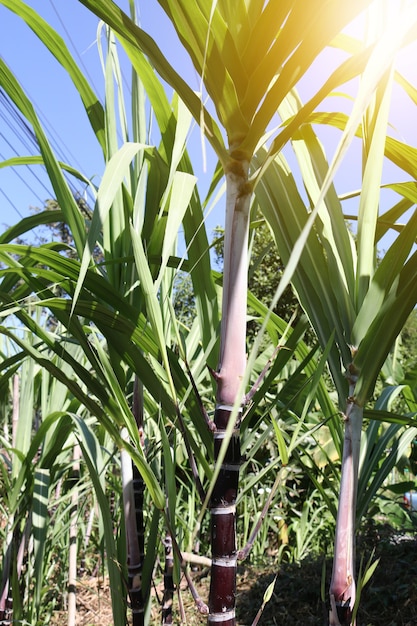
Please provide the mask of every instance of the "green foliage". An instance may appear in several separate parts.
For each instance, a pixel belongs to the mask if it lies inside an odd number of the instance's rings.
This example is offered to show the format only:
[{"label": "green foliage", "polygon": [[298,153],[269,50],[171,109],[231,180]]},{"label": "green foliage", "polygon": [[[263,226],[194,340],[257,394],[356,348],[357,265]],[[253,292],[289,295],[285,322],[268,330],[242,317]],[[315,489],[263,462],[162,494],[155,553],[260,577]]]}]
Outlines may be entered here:
[{"label": "green foliage", "polygon": [[417,312],[414,308],[408,318],[403,328],[400,336],[401,346],[401,364],[405,372],[408,372],[417,368]]},{"label": "green foliage", "polygon": [[189,274],[182,272],[178,272],[175,277],[174,287],[173,304],[176,318],[179,323],[187,328],[191,327],[196,316],[196,308],[195,299],[192,282]]}]

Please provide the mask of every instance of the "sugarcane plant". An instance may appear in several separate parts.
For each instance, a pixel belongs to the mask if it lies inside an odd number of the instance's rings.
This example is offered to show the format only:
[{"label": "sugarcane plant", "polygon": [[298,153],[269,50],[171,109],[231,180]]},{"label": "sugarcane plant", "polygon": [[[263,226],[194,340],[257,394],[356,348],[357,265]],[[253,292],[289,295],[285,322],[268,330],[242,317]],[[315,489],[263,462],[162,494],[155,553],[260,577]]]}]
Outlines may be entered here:
[{"label": "sugarcane plant", "polygon": [[[159,155],[150,149],[147,154],[151,166],[147,172],[152,183],[149,204],[137,203],[149,255],[145,263],[137,241],[136,253],[143,283],[150,285],[143,298],[145,310],[153,312],[153,324],[159,322],[157,306],[164,312],[161,336],[161,351],[157,346],[146,313],[140,314],[140,302],[131,307],[120,287],[128,284],[129,270],[121,277],[123,265],[136,257],[127,247],[119,262],[119,272],[115,271],[115,261],[120,251],[120,237],[112,238],[107,230],[117,233],[118,218],[125,217],[125,206],[114,201],[110,210],[113,220],[97,229],[92,220],[92,212],[84,208],[83,217],[102,248],[87,269],[78,261],[75,226],[81,203],[64,204],[67,214],[56,201],[48,203],[47,210],[24,220],[2,234],[0,243],[2,267],[1,307],[6,323],[0,326],[0,332],[14,341],[18,353],[0,363],[4,379],[12,375],[23,359],[32,359],[43,371],[43,375],[55,378],[63,389],[68,388],[75,399],[70,406],[60,406],[61,394],[52,394],[56,410],[63,410],[62,420],[69,417],[82,452],[79,468],[87,466],[91,475],[106,548],[105,552],[112,590],[114,622],[121,625],[126,619],[125,584],[130,594],[130,605],[136,624],[146,621],[162,512],[166,507],[167,519],[166,537],[175,545],[177,520],[176,455],[184,457],[183,444],[187,438],[198,461],[199,473],[189,475],[189,482],[198,486],[198,497],[206,497],[199,481],[212,474],[200,444],[210,457],[212,442],[206,422],[200,412],[201,400],[194,387],[197,380],[201,391],[207,384],[207,363],[216,346],[208,321],[215,322],[217,314],[216,276],[209,271],[207,234],[201,226],[202,212],[197,193],[193,193],[188,213],[182,218],[188,243],[188,262],[171,256],[172,236],[181,221],[171,208],[168,224],[164,210],[158,213],[154,201],[157,182],[172,179],[179,193],[184,191],[185,171],[177,176],[173,158],[170,169],[165,153],[180,155],[182,168],[190,167],[182,152],[190,118],[183,106],[175,100],[172,109],[165,98],[166,108],[159,112],[159,118],[165,126]],[[122,529],[126,528],[127,556],[124,548],[123,534],[113,536],[112,515],[104,482],[105,456],[93,431],[99,423],[122,451],[121,465],[125,508]],[[34,125],[47,169],[56,184],[56,194],[62,203],[68,191],[35,112],[11,72],[3,64],[1,77],[20,110],[24,111]],[[195,285],[196,306],[201,312],[189,331],[179,329],[170,306],[175,265],[191,266],[190,273]],[[25,237],[37,224],[74,224],[65,241],[38,245],[13,244],[14,237]],[[181,417],[170,397],[167,377],[161,365],[160,353],[171,344],[172,336],[186,366],[181,370],[173,350],[169,350],[169,364],[181,402],[181,410],[191,416],[192,425],[184,429],[184,419],[177,435],[173,426]],[[153,451],[151,464],[146,460],[142,443],[143,428],[151,440],[163,441],[163,459],[167,500],[158,489],[162,473],[158,473],[158,453]],[[152,501],[155,507],[147,524],[147,548],[144,556],[143,511],[144,482],[146,487],[146,502]],[[274,341],[286,334],[286,324],[274,318],[269,329]],[[70,591],[72,620],[77,581],[71,549]],[[161,184],[159,199],[165,195],[173,207],[183,208],[174,192]],[[294,337],[301,337],[301,331],[296,333],[282,354],[282,367],[298,347]],[[33,26],[47,32],[51,43],[52,34],[32,10],[25,16]],[[174,555],[173,579],[178,583],[178,566],[185,558],[177,550]],[[108,142],[112,136],[111,96],[107,100]],[[74,484],[72,518],[75,544],[77,484]],[[101,193],[114,175],[114,166],[110,158]],[[83,406],[89,419],[86,424],[73,413],[75,406]],[[21,157],[1,165],[30,163],[36,159]],[[164,609],[164,618],[169,620],[171,584]],[[85,97],[85,85],[74,71],[75,81]],[[78,297],[73,300],[80,274],[84,276]],[[168,132],[176,118],[177,129],[170,142]],[[270,424],[260,441],[266,441],[273,428]],[[107,63],[117,65],[114,48]],[[137,283],[135,266],[130,266],[133,284]],[[122,171],[121,179],[132,172],[127,165]],[[34,336],[34,343],[28,341],[22,329]],[[309,359],[304,351],[301,358],[308,369]],[[104,273],[107,255],[111,276]],[[261,375],[264,368],[255,363],[254,370]],[[32,308],[43,313],[39,319],[32,314]],[[10,322],[14,313],[16,317],[17,331]],[[256,303],[263,316],[268,308]],[[126,206],[131,207],[128,194],[124,190]],[[132,453],[135,460],[133,472],[129,460]],[[267,389],[257,391],[259,401]],[[62,43],[57,41],[58,51],[62,52]],[[139,465],[140,479],[134,475]],[[119,189],[117,180],[114,195]]]},{"label": "sugarcane plant", "polygon": [[[9,350],[2,350],[2,380],[1,391],[2,401],[13,397],[13,412],[6,411],[2,423],[2,444],[0,462],[2,481],[2,516],[7,522],[1,530],[2,557],[0,599],[1,620],[5,623],[16,621],[49,621],[57,602],[57,596],[65,597],[68,593],[69,623],[76,617],[73,608],[75,597],[77,556],[74,552],[79,538],[82,515],[78,504],[82,494],[85,508],[93,503],[90,497],[91,481],[84,471],[75,478],[73,470],[77,469],[77,460],[72,458],[74,449],[77,445],[70,411],[81,419],[85,419],[85,411],[81,404],[74,401],[65,385],[54,379],[31,359],[16,351],[12,341],[7,339]],[[52,363],[66,371],[67,365],[54,355],[50,355]],[[13,361],[13,366],[3,368],[9,358]],[[100,480],[105,480],[105,469]],[[91,432],[91,437],[95,439],[96,433]],[[30,332],[27,341],[31,344]],[[74,353],[80,358],[77,348]],[[107,441],[109,450],[112,442]],[[21,326],[20,333],[25,334]]]},{"label": "sugarcane plant", "polygon": [[[355,600],[355,530],[358,472],[364,407],[371,397],[376,380],[397,336],[416,303],[415,253],[412,248],[417,236],[415,211],[400,227],[395,223],[415,202],[414,183],[391,184],[401,198],[393,207],[380,214],[382,166],[386,157],[408,174],[413,167],[409,151],[414,149],[386,135],[395,52],[409,41],[415,31],[416,11],[412,8],[398,18],[396,31],[387,34],[377,43],[369,64],[362,77],[357,103],[363,98],[378,62],[381,80],[362,119],[357,119],[354,125],[344,116],[330,114],[328,120],[344,131],[340,145],[340,151],[346,138],[352,131],[362,138],[363,146],[362,188],[359,199],[356,237],[349,231],[341,202],[334,188],[327,188],[325,179],[329,171],[325,156],[309,124],[305,124],[292,143],[313,206],[325,199],[318,213],[315,228],[306,240],[299,264],[295,270],[293,281],[302,303],[323,345],[335,331],[335,341],[329,364],[338,393],[345,431],[333,570],[330,588],[330,625],[351,624]],[[270,224],[283,258],[288,260],[299,236],[300,226],[309,221],[311,207],[304,204],[283,156],[278,156],[258,187],[261,206]],[[280,114],[289,126],[308,105],[303,106],[295,95],[280,108]],[[392,228],[398,233],[382,259],[378,259],[378,242]],[[325,115],[313,114],[310,121],[324,121]],[[357,42],[351,41],[346,46],[351,50],[358,49]],[[325,198],[319,193],[324,184],[328,193]],[[413,87],[404,84],[409,94],[414,93]],[[291,197],[291,212],[288,202]]]},{"label": "sugarcane plant", "polygon": [[[183,261],[175,256],[177,232],[182,222],[188,247],[188,261],[195,286],[196,306],[202,312],[194,326],[202,332],[204,349],[209,363],[216,348],[207,320],[217,323],[217,295],[211,274],[206,230],[198,227],[203,223],[202,210],[191,168],[184,147],[192,117],[176,96],[170,104],[161,84],[155,77],[147,86],[160,103],[157,111],[159,148],[149,145],[142,86],[136,72],[133,76],[132,115],[122,109],[119,123],[114,104],[114,84],[118,91],[119,104],[123,103],[122,78],[113,35],[108,31],[104,34],[102,54],[106,91],[105,109],[101,105],[59,37],[35,12],[23,3],[6,4],[24,18],[67,70],[82,98],[104,156],[106,171],[99,190],[92,187],[87,179],[73,169],[58,163],[34,109],[10,70],[4,63],[0,72],[2,85],[17,108],[33,124],[44,163],[55,192],[54,208],[27,219],[3,233],[1,242],[3,270],[1,291],[2,309],[4,317],[15,313],[19,324],[29,329],[39,340],[34,347],[7,326],[2,326],[0,331],[16,339],[21,352],[43,367],[64,384],[105,429],[119,448],[127,450],[139,471],[155,510],[147,521],[147,550],[144,558],[139,497],[131,487],[143,492],[134,471],[125,482],[126,517],[130,600],[136,625],[144,622],[146,606],[149,602],[161,520],[166,504],[154,455],[152,467],[146,460],[142,444],[143,411],[149,420],[164,418],[158,432],[164,434],[165,422],[176,425],[181,419],[177,388],[184,397],[181,408],[191,413],[196,432],[201,431],[205,449],[211,449],[193,394],[171,345],[170,302],[176,268]],[[104,487],[98,479],[94,485],[101,514],[106,521],[105,532],[108,565],[113,577],[112,589],[114,620],[118,625],[125,622],[126,608],[120,583],[124,568],[117,579],[114,575],[116,563],[124,561],[115,556],[124,539],[114,543]],[[29,245],[8,246],[18,234],[25,235],[38,224],[65,223],[70,231],[70,241],[37,246],[33,257]],[[65,334],[57,335],[32,318],[26,307],[31,290],[38,294],[38,303],[52,311],[54,322],[66,328],[85,356],[86,361],[75,359],[67,347]],[[96,202],[95,211],[81,212],[64,175],[68,170],[90,187]],[[78,431],[84,460],[93,471],[97,462],[97,443],[81,425]],[[199,438],[182,428],[180,451],[185,444],[190,450],[189,439],[201,466],[208,470]],[[174,481],[175,469],[168,444],[164,449],[166,473]],[[57,368],[53,359],[43,356],[49,351],[65,360],[71,372]],[[204,360],[200,358],[195,377],[208,376]],[[175,483],[170,483],[168,508],[175,506]],[[2,165],[36,162],[37,158],[22,157]],[[11,358],[3,363],[4,371],[12,371],[18,362]],[[192,356],[201,349],[194,330],[192,337]],[[152,69],[143,57],[142,70],[149,79]],[[19,276],[26,264],[31,275],[21,282]],[[170,532],[175,528],[175,515],[170,515]],[[132,118],[132,138],[125,122]],[[118,129],[122,135],[122,145],[119,150]],[[98,256],[94,253],[96,240],[100,249]],[[15,297],[22,304],[15,308]]]},{"label": "sugarcane plant", "polygon": [[[250,206],[254,188],[268,185],[268,196],[260,192],[257,197],[273,228],[281,254],[282,235],[295,222],[292,244],[285,249],[287,272],[278,292],[278,297],[292,273],[297,277],[309,270],[294,269],[308,238],[316,213],[324,223],[328,223],[327,208],[323,203],[338,165],[375,90],[376,109],[366,115],[366,148],[371,150],[372,139],[381,137],[386,104],[386,76],[392,56],[414,23],[414,13],[404,17],[391,44],[379,60],[372,44],[354,52],[336,69],[305,106],[292,111],[292,117],[284,112],[292,101],[294,87],[323,49],[334,41],[344,26],[368,6],[371,2],[318,2],[288,4],[280,2],[242,2],[238,5],[223,1],[202,0],[192,5],[182,0],[160,0],[160,4],[170,19],[201,78],[202,93],[196,95],[176,72],[151,38],[128,20],[116,3],[80,0],[113,28],[133,63],[138,54],[145,52],[162,78],[174,87],[202,127],[203,133],[217,153],[226,179],[226,214],[221,338],[219,362],[215,376],[217,387],[214,423],[215,454],[218,476],[211,498],[213,559],[209,608],[209,623],[234,624],[236,549],[234,536],[235,508],[240,460],[239,425],[245,400],[246,364],[245,325],[247,265],[246,254]],[[363,406],[387,352],[379,352],[370,376],[364,374],[369,365],[362,315],[353,334],[341,327],[342,321],[352,320],[352,304],[338,320],[325,309],[326,302],[346,302],[345,277],[336,300],[332,286],[318,297],[316,283],[324,285],[318,271],[300,299],[311,317],[323,345],[327,345],[331,335],[323,332],[323,326],[334,325],[337,331],[336,342],[329,359],[345,416],[346,431],[339,519],[345,519],[349,529],[337,530],[335,568],[331,589],[331,623],[338,623],[336,604],[349,616],[354,602],[354,551],[351,538],[354,531],[355,489]],[[277,190],[269,181],[275,171],[271,164],[281,163],[280,151],[288,140],[303,137],[303,126],[315,108],[331,90],[363,71],[369,59],[368,71],[335,163],[325,173],[315,174],[314,190],[309,189],[314,211],[302,222],[292,204],[293,195],[299,193],[283,184]],[[355,308],[364,301],[373,262],[369,253],[370,242],[374,243],[374,233],[366,229],[359,232],[359,274],[355,279],[350,255],[349,233],[342,214],[329,241],[341,247],[342,265],[356,286]],[[254,172],[253,156],[264,139],[267,128],[278,110],[287,125],[275,138],[268,152],[258,154]],[[365,187],[379,188],[373,154],[364,158],[369,165],[364,175]],[[373,207],[374,225],[377,200],[374,194],[373,203],[364,198],[360,210],[360,225],[367,223]],[[204,106],[206,92],[214,105],[218,120],[227,137],[227,146],[216,122]],[[385,339],[390,342],[404,321],[404,316],[392,326]],[[349,389],[340,373],[340,355],[347,369]],[[405,316],[413,305],[412,295],[404,307]],[[312,169],[305,174],[308,185],[312,177]],[[321,249],[313,251],[317,258],[324,256]]]}]

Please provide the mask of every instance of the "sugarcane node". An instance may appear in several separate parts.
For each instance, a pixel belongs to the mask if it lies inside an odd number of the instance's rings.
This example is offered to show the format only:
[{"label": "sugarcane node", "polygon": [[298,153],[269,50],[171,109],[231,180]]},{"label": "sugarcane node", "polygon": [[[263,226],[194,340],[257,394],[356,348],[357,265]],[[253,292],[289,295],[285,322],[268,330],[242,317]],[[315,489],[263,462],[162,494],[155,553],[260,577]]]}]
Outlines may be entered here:
[{"label": "sugarcane node", "polygon": [[351,383],[352,384],[356,383],[358,379],[359,374],[359,370],[353,362],[352,362],[350,363],[349,363],[346,369],[346,376]]},{"label": "sugarcane node", "polygon": [[232,142],[234,143],[231,142],[231,148],[229,153],[231,161],[244,162],[249,162],[251,158],[251,155],[246,151],[239,148],[233,148],[232,145],[238,146],[241,142],[237,141]]},{"label": "sugarcane node", "polygon": [[240,198],[252,195],[253,189],[253,184],[249,182],[244,183],[239,190],[238,198]]},{"label": "sugarcane node", "polygon": [[231,159],[225,168],[226,176],[231,174],[236,176],[236,177],[244,180],[247,176],[243,162],[239,160]]}]

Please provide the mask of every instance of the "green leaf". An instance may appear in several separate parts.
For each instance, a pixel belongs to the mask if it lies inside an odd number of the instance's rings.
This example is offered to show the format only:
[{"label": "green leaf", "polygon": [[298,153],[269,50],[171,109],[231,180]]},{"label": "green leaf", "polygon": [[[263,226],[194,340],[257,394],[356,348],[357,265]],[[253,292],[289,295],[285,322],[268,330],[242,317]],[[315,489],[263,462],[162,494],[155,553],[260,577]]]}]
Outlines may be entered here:
[{"label": "green leaf", "polygon": [[267,604],[270,600],[271,600],[275,585],[277,577],[277,575],[276,575],[273,580],[268,586],[264,593],[263,600],[263,605]]},{"label": "green leaf", "polygon": [[278,447],[279,454],[281,461],[284,466],[288,464],[289,459],[289,455],[287,446],[280,428],[276,420],[272,419],[272,423],[277,443]]},{"label": "green leaf", "polygon": [[[268,79],[267,83],[263,82],[258,86],[256,82],[252,80],[250,92],[266,94],[256,112],[249,132],[243,143],[243,150],[248,146],[256,146],[266,129],[276,111],[278,106],[315,61],[319,54],[345,26],[369,4],[371,0],[356,0],[348,5],[335,0],[324,4],[319,0],[314,0],[307,3],[296,3],[292,5],[291,10],[286,16],[278,36],[264,58],[264,64],[259,69],[256,78],[261,81],[263,76]],[[278,67],[281,71],[273,82]],[[261,30],[257,37],[262,38]]]},{"label": "green leaf", "polygon": [[158,278],[156,282],[156,287],[160,284],[169,259],[175,250],[175,244],[177,240],[179,229],[189,205],[196,183],[197,178],[185,172],[176,172],[172,181],[172,186],[169,191],[169,199],[167,209],[167,218],[162,253],[162,259],[160,265]]},{"label": "green leaf", "polygon": [[80,294],[81,290],[100,230],[101,230],[110,210],[116,195],[120,190],[120,186],[127,175],[129,166],[132,160],[138,152],[149,148],[149,146],[133,143],[125,143],[116,154],[113,155],[106,166],[100,186],[98,190],[93,217],[86,244],[82,257],[81,266],[73,301],[74,307]]},{"label": "green leaf", "polygon": [[374,274],[372,272],[366,295],[365,295],[352,331],[352,341],[355,345],[359,345],[380,308],[381,308],[385,301],[392,297],[391,293],[397,289],[398,280],[404,265],[408,258],[417,237],[417,211],[414,211],[399,235],[385,253]]},{"label": "green leaf", "polygon": [[175,386],[171,374],[165,339],[163,320],[160,305],[158,299],[157,294],[141,239],[131,224],[131,234],[137,272],[140,280],[145,300],[147,314],[152,328],[154,332],[161,354],[173,400],[175,402],[176,395]]},{"label": "green leaf", "polygon": [[[380,189],[384,159],[384,150],[390,104],[392,77],[392,73],[387,69],[386,81],[383,81],[376,91],[372,110],[365,115],[363,128],[364,140],[364,171],[362,179],[362,187],[359,206],[357,240],[357,267],[356,280],[357,284],[356,309],[359,310],[368,292],[370,280],[374,273],[376,262],[376,253],[374,245],[380,200]],[[358,342],[353,334],[352,341],[356,346]]]},{"label": "green leaf", "polygon": [[112,598],[113,617],[115,626],[124,626],[126,619],[124,604],[120,599],[124,593],[124,587],[122,573],[119,567],[116,548],[112,517],[107,498],[101,483],[102,477],[101,466],[103,465],[102,456],[99,443],[94,434],[82,420],[73,415],[74,422],[77,428],[79,441],[82,451],[84,460],[88,468],[93,485],[101,515],[101,520],[103,525],[106,550],[106,557],[110,583],[110,590]]},{"label": "green leaf", "polygon": [[[329,353],[329,361],[332,375],[341,398],[346,397],[346,383],[341,368],[340,360],[341,356],[347,366],[351,359],[346,337],[346,329],[343,323],[346,313],[339,310],[339,303],[335,297],[333,284],[329,272],[329,267],[321,244],[314,230],[308,233],[307,222],[310,216],[302,200],[293,177],[283,157],[279,155],[266,171],[255,190],[256,197],[273,233],[282,262],[287,265],[286,275],[281,278],[280,289],[277,295],[282,293],[284,286],[291,279],[302,304],[309,316],[322,346],[326,346],[330,336],[335,332],[336,342]],[[300,233],[304,233],[303,238],[306,242],[299,238]],[[291,256],[293,261],[288,266]]]},{"label": "green leaf", "polygon": [[[206,130],[206,135],[217,154],[224,162],[227,158],[221,134],[216,124],[203,105],[200,99],[181,76],[174,70],[172,66],[162,54],[160,50],[152,38],[135,24],[115,3],[109,0],[80,0],[83,4],[110,26],[117,34],[125,50],[142,81],[158,119],[165,106],[160,104],[166,97],[160,84],[156,86],[154,73],[149,63],[144,57],[145,53],[163,80],[167,81],[176,91],[192,113],[195,120],[199,122],[202,116]],[[161,131],[166,124],[161,124]]]},{"label": "green leaf", "polygon": [[357,402],[364,405],[372,392],[376,379],[389,352],[417,301],[417,253],[414,253],[407,262],[400,273],[394,287],[387,296],[384,302],[377,312],[366,334],[359,345],[358,350],[354,359],[354,364],[360,374],[355,389]]},{"label": "green leaf", "polygon": [[[44,162],[41,156],[19,156],[4,160],[0,161],[0,169],[8,167],[24,166],[37,165],[43,165]],[[91,186],[91,181],[85,176],[76,169],[70,165],[64,162],[58,161],[58,164],[61,169],[67,172],[85,184]],[[48,213],[52,213],[49,210]],[[31,219],[29,218],[23,218],[26,219]],[[57,209],[57,214],[59,211]]]}]

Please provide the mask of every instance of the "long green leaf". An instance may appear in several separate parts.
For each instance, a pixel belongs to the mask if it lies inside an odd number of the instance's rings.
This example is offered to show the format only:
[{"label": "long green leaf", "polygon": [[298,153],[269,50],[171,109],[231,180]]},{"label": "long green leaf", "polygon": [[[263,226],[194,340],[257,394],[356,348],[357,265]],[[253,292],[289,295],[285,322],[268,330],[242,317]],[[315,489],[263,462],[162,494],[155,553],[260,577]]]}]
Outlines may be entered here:
[{"label": "long green leaf", "polygon": [[176,396],[175,387],[172,379],[167,351],[166,347],[162,314],[155,287],[141,239],[131,224],[131,234],[137,272],[140,279],[146,304],[146,308],[150,323],[154,331],[158,343],[169,384],[173,400],[175,401]]},{"label": "long green leaf", "polygon": [[112,517],[109,506],[108,500],[101,484],[101,469],[100,465],[102,465],[100,445],[96,437],[83,421],[74,416],[74,422],[77,428],[79,441],[83,454],[83,458],[88,468],[89,472],[94,488],[101,514],[101,518],[104,530],[107,566],[110,580],[110,588],[112,600],[113,617],[115,626],[124,626],[126,622],[126,607],[125,603],[120,601],[125,595],[122,572],[120,570],[117,558],[117,552],[115,541]]},{"label": "long green leaf", "polygon": [[79,0],[112,28],[117,34],[133,65],[137,70],[148,94],[157,117],[162,110],[160,105],[161,97],[154,85],[155,78],[152,74],[150,66],[145,61],[143,53],[147,55],[162,78],[171,84],[186,104],[196,120],[199,121],[202,112],[206,131],[206,135],[219,157],[225,160],[226,156],[223,139],[219,130],[213,119],[202,104],[200,99],[181,76],[174,70],[150,36],[141,29],[111,0]]},{"label": "long green leaf", "polygon": [[73,304],[75,305],[81,290],[82,285],[88,268],[99,233],[107,217],[115,197],[118,192],[123,181],[127,174],[129,164],[139,151],[149,148],[141,144],[125,143],[116,154],[114,154],[106,166],[100,186],[98,190],[95,209],[85,248],[83,252],[79,277],[74,295]]}]

